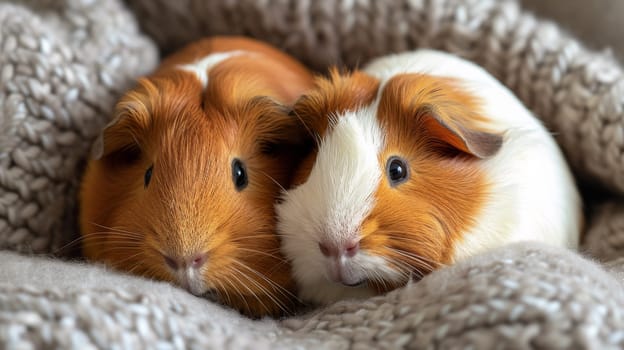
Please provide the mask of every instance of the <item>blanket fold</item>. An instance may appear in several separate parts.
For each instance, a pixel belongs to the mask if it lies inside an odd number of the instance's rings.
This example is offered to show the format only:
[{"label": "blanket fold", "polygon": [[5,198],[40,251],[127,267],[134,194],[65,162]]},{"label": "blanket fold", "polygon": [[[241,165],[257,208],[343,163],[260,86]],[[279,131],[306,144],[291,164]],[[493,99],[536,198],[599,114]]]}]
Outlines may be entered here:
[{"label": "blanket fold", "polygon": [[193,296],[168,284],[120,274],[101,267],[21,256],[7,252],[0,253],[0,337],[10,349],[19,345],[66,348],[112,348],[116,346],[128,348],[240,348],[267,349],[300,347],[307,348],[395,348],[404,347],[427,348],[494,348],[505,343],[505,347],[554,349],[587,348],[608,349],[624,346],[624,285],[598,265],[571,252],[534,243],[523,243],[501,248],[432,274],[420,281],[385,295],[362,301],[344,301],[321,310],[279,321],[270,319],[252,321],[224,308]]}]

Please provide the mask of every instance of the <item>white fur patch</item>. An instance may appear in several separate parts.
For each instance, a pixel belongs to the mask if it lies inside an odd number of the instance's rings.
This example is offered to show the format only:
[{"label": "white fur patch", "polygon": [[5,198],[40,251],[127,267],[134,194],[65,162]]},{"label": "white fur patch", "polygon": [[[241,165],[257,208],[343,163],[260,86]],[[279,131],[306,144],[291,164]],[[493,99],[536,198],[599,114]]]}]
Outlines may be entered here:
[{"label": "white fur patch", "polygon": [[177,270],[174,274],[179,284],[190,292],[195,295],[201,295],[207,291],[207,286],[205,282],[201,273],[202,269],[198,269],[190,267],[185,268]]},{"label": "white fur patch", "polygon": [[[304,300],[312,301],[317,303],[328,304],[340,300],[370,297],[375,295],[374,290],[366,285],[355,287],[350,287],[330,281],[327,271],[332,263],[329,258],[324,257],[320,254],[315,257],[317,269],[310,268],[303,270],[301,268],[295,271],[295,277],[300,287],[299,296]],[[398,281],[403,275],[396,270],[389,267],[386,261],[383,257],[370,255],[364,251],[360,251],[349,261],[348,265],[351,270],[360,277],[365,278],[368,276],[381,276],[387,281]]]},{"label": "white fur patch", "polygon": [[[354,111],[348,111],[332,119],[333,125],[320,143],[316,162],[306,182],[284,194],[284,201],[276,207],[279,218],[278,229],[283,238],[282,250],[293,263],[294,276],[302,288],[301,297],[317,302],[328,303],[342,298],[372,295],[372,290],[365,287],[352,288],[331,282],[329,276],[329,270],[334,262],[331,258],[323,256],[318,247],[319,242],[340,245],[359,236],[360,225],[374,205],[374,195],[383,176],[378,156],[384,146],[384,136],[376,118],[377,104]],[[372,275],[383,276],[389,279],[396,279],[400,277],[397,272],[388,265],[383,258],[370,255],[361,250],[353,257],[345,260],[345,271],[351,276],[365,278]]]},{"label": "white fur patch", "polygon": [[236,51],[219,52],[211,54],[201,59],[190,64],[179,65],[178,68],[195,74],[201,83],[204,88],[207,86],[209,73],[212,68],[229,58],[245,54],[245,51],[235,50]]},{"label": "white fur patch", "polygon": [[[322,200],[318,202],[323,208],[317,223],[320,229],[321,239],[338,244],[343,243],[358,234],[359,225],[373,205],[373,195],[377,188],[382,175],[379,166],[377,157],[383,146],[383,137],[375,116],[376,107],[369,108],[356,112],[348,112],[336,118],[337,123],[321,143],[315,166],[308,179],[306,185],[321,190]],[[327,176],[330,172],[334,176]]]}]

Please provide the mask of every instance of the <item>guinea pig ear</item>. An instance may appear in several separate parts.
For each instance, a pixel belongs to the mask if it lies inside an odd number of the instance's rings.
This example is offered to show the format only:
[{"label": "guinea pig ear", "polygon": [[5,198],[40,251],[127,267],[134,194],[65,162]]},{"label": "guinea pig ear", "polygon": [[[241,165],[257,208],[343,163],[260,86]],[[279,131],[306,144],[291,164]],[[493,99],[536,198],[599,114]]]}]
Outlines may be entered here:
[{"label": "guinea pig ear", "polygon": [[[114,130],[120,119],[124,117],[122,114],[115,113],[114,117],[102,130],[98,136],[93,144],[91,151],[91,159],[98,160],[102,158],[107,154],[111,153],[115,149],[119,148],[111,134],[111,130]],[[106,148],[104,139],[106,134],[110,134],[106,138]]]},{"label": "guinea pig ear", "polygon": [[[115,108],[113,119],[105,126],[93,145],[91,155],[93,159],[101,159],[111,154],[126,150],[135,154],[138,149],[140,137],[149,126],[151,119],[149,111],[149,101],[146,93],[135,90],[126,94],[118,103]],[[146,87],[146,82],[140,82],[142,87]]]},{"label": "guinea pig ear", "polygon": [[256,136],[256,140],[267,154],[280,149],[285,149],[293,147],[306,147],[312,142],[313,137],[310,131],[297,116],[292,107],[281,103],[272,98],[264,96],[254,98],[250,104],[255,108],[259,109],[257,125],[255,125]]},{"label": "guinea pig ear", "polygon": [[503,144],[503,136],[490,128],[491,120],[482,114],[479,99],[471,94],[461,83],[453,78],[448,78],[416,73],[404,73],[396,75],[387,81],[381,96],[378,112],[380,118],[385,122],[388,127],[395,127],[399,133],[404,131],[422,133],[434,146],[461,152],[479,158],[487,158],[496,154]]},{"label": "guinea pig ear", "polygon": [[496,133],[480,130],[474,127],[469,126],[463,122],[461,117],[449,115],[449,112],[463,113],[470,114],[470,111],[466,110],[462,111],[462,108],[449,108],[451,111],[444,111],[444,108],[437,108],[432,105],[424,105],[419,108],[417,112],[421,117],[422,124],[428,135],[460,151],[482,159],[491,157],[496,154],[501,147],[503,142],[503,136]]}]

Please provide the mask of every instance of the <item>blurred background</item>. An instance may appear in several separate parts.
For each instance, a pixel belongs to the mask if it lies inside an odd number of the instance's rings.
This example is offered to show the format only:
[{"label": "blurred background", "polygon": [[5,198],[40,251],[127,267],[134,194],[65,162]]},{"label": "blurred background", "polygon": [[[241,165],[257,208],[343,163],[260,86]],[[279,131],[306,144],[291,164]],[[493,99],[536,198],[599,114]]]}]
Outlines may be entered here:
[{"label": "blurred background", "polygon": [[624,62],[624,0],[521,0],[522,5],[540,17],[558,22],[562,27],[581,39],[590,48],[600,50],[611,47],[613,52],[620,62]]}]

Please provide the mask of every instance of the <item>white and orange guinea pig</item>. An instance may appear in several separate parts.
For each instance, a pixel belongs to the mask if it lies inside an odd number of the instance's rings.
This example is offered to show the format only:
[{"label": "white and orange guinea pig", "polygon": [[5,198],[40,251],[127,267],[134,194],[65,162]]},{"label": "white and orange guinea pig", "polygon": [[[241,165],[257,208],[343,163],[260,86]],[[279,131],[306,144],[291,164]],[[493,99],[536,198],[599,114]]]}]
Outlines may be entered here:
[{"label": "white and orange guinea pig", "polygon": [[366,297],[386,292],[462,259],[511,242],[531,240],[569,248],[577,248],[582,222],[580,200],[574,181],[559,149],[549,133],[512,93],[481,68],[472,63],[442,52],[424,50],[378,58],[360,71],[342,75],[333,69],[329,78],[319,78],[315,89],[301,98],[293,110],[317,139],[316,149],[299,166],[292,189],[287,191],[276,208],[283,252],[290,262],[303,301],[324,304],[347,298]]},{"label": "white and orange guinea pig", "polygon": [[289,114],[293,103],[315,83],[312,74],[294,59],[267,45],[253,40],[234,37],[217,37],[197,42],[168,57],[153,74],[143,79],[119,101],[114,117],[95,144],[94,157],[87,165],[80,193],[80,224],[84,254],[91,260],[105,263],[115,268],[151,278],[172,282],[199,296],[209,296],[250,316],[279,315],[296,305],[296,292],[289,265],[283,258],[275,228],[274,204],[282,189],[289,186],[297,160],[302,158],[308,134],[298,119]]}]

